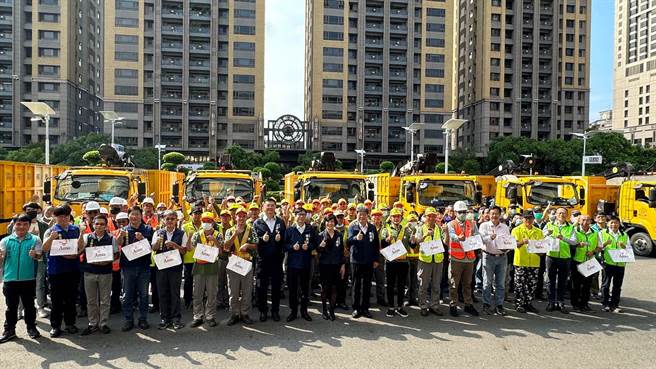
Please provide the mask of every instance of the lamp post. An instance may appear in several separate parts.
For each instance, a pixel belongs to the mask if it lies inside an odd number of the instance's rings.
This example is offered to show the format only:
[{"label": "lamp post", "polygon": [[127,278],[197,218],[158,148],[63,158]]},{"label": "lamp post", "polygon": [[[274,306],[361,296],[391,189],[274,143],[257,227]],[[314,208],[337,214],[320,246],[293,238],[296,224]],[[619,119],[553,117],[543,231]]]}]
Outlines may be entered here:
[{"label": "lamp post", "polygon": [[22,105],[29,109],[34,116],[30,121],[35,122],[43,121],[45,124],[45,164],[48,165],[50,164],[50,156],[49,151],[50,147],[49,136],[49,125],[50,117],[56,114],[56,113],[50,106],[45,103],[41,102],[21,102]]},{"label": "lamp post", "polygon": [[406,132],[406,134],[410,134],[411,140],[411,150],[410,161],[414,161],[414,136],[416,132],[423,128],[425,124],[423,123],[412,123],[410,126],[406,127],[402,127]]},{"label": "lamp post", "polygon": [[158,151],[158,170],[161,170],[161,151],[166,148],[166,145],[160,144],[156,145],[155,146],[155,147]]},{"label": "lamp post", "polygon": [[361,165],[360,172],[363,173],[364,173],[364,157],[366,153],[365,150],[361,149],[356,149],[355,152],[360,155],[361,159]]},{"label": "lamp post", "polygon": [[586,150],[587,140],[590,133],[586,132],[587,133],[580,133],[572,132],[571,135],[582,139],[583,141],[583,146],[582,163],[581,176],[585,176],[585,162]]},{"label": "lamp post", "polygon": [[115,141],[115,124],[118,123],[122,122],[124,118],[119,116],[116,112],[112,111],[100,111],[100,113],[103,117],[105,123],[111,123],[111,144],[113,148]]},{"label": "lamp post", "polygon": [[446,122],[440,127],[444,130],[445,144],[445,174],[448,174],[449,155],[449,151],[451,144],[451,135],[452,131],[457,131],[467,120],[452,118]]}]

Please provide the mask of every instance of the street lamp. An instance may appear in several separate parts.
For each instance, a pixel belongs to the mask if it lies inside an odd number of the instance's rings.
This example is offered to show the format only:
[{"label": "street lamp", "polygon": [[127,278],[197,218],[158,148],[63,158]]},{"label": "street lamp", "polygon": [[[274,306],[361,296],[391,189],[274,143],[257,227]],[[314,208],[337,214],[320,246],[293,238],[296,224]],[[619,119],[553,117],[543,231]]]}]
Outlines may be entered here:
[{"label": "street lamp", "polygon": [[49,125],[50,117],[56,114],[56,113],[50,106],[45,103],[41,102],[22,102],[20,103],[29,109],[34,116],[30,121],[35,122],[43,121],[45,124],[45,164],[48,165],[50,164],[50,157],[49,150],[50,146],[49,137]]},{"label": "street lamp", "polygon": [[445,144],[445,174],[448,174],[449,155],[449,151],[451,144],[451,133],[458,130],[467,120],[452,118],[446,122],[440,127],[444,130]]},{"label": "street lamp", "polygon": [[361,159],[361,173],[364,173],[364,157],[366,153],[365,150],[361,149],[356,149],[355,152],[360,155]]},{"label": "street lamp", "polygon": [[581,176],[585,176],[585,166],[586,146],[588,137],[591,133],[589,132],[583,133],[572,132],[570,135],[583,139],[583,150],[582,163]]},{"label": "street lamp", "polygon": [[111,123],[111,143],[112,147],[114,146],[115,128],[115,124],[118,123],[122,122],[125,118],[118,116],[117,112],[111,111],[100,111],[100,113],[103,117],[105,123]]},{"label": "street lamp", "polygon": [[411,141],[411,152],[410,161],[414,161],[414,136],[416,132],[423,128],[425,124],[423,123],[412,123],[410,126],[406,127],[402,127],[406,132],[406,134],[410,133]]},{"label": "street lamp", "polygon": [[161,170],[161,151],[166,148],[166,145],[160,144],[156,145],[155,146],[155,147],[158,151],[158,170]]}]

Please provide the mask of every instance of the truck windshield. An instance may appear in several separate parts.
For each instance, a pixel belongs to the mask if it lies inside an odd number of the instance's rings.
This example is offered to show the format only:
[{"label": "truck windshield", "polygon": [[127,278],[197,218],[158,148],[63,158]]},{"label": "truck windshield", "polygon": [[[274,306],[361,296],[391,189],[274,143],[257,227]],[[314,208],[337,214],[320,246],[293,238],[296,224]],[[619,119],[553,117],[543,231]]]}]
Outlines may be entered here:
[{"label": "truck windshield", "polygon": [[94,201],[107,202],[114,197],[120,197],[126,199],[129,197],[129,178],[124,176],[78,175],[70,175],[61,180],[57,181],[55,192],[55,198],[64,201]]},{"label": "truck windshield", "polygon": [[420,204],[426,206],[444,206],[449,205],[461,200],[473,204],[474,202],[476,187],[473,181],[451,180],[424,180],[419,182],[418,199]]},{"label": "truck windshield", "polygon": [[311,178],[304,183],[303,200],[307,202],[313,199],[318,199],[328,197],[331,201],[336,203],[340,198],[344,198],[349,202],[354,202],[358,203],[364,201],[365,181],[362,179],[348,179],[326,178]]},{"label": "truck windshield", "polygon": [[575,185],[573,183],[561,182],[536,182],[526,185],[527,200],[529,204],[538,205],[546,205],[549,203],[560,206],[572,206],[578,203]]},{"label": "truck windshield", "polygon": [[242,197],[245,202],[251,202],[253,199],[253,184],[251,180],[245,179],[223,178],[196,178],[187,184],[185,194],[189,201],[201,200],[204,196],[212,197],[217,200],[222,200],[228,196]]}]

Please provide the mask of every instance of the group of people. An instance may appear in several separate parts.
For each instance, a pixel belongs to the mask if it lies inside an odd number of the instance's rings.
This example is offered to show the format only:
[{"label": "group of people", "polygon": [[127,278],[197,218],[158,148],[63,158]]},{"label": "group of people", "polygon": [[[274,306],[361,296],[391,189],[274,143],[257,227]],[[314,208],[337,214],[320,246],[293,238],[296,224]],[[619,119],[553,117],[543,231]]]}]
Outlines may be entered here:
[{"label": "group of people", "polygon": [[[4,291],[7,308],[1,344],[16,337],[15,328],[20,317],[24,319],[29,337],[40,337],[35,317],[50,318],[50,336],[56,338],[64,333],[88,335],[98,331],[110,334],[109,313],[123,312],[122,332],[137,328],[149,329],[148,314],[159,311],[159,329],[179,330],[185,327],[182,317],[183,308],[192,309],[191,327],[216,327],[217,309],[228,308],[230,313],[225,325],[250,324],[253,301],[259,311],[259,321],[280,321],[280,304],[286,285],[289,297],[288,323],[300,318],[312,321],[308,308],[314,289],[320,285],[322,319],[334,321],[336,309],[352,310],[352,318],[370,317],[370,294],[374,284],[378,306],[386,307],[386,317],[408,317],[407,305],[419,306],[421,316],[443,315],[440,305],[448,300],[449,314],[478,316],[476,290],[482,290],[482,314],[507,316],[504,304],[512,290],[517,313],[539,313],[532,301],[542,296],[546,273],[548,277],[548,311],[570,312],[564,301],[568,293],[572,308],[581,313],[591,312],[589,301],[598,288],[599,273],[584,277],[575,267],[595,257],[603,264],[601,291],[603,310],[621,312],[619,305],[625,264],[614,261],[608,251],[632,248],[618,218],[569,212],[567,208],[521,209],[513,204],[507,212],[496,206],[473,208],[461,200],[443,209],[426,208],[421,215],[397,202],[391,206],[367,201],[358,205],[341,198],[335,204],[328,198],[291,203],[270,198],[248,204],[230,195],[219,204],[209,198],[196,202],[186,215],[173,204],[155,204],[152,198],[111,199],[106,210],[93,200],[83,204],[83,214],[76,218],[67,204],[54,207],[48,216],[37,202],[28,203],[10,225],[8,236],[0,240],[0,263],[3,267]],[[529,243],[552,237],[558,245],[545,254],[529,252]],[[180,263],[160,267],[155,261],[159,253],[179,254]],[[102,261],[89,261],[90,249],[101,247],[112,255]],[[516,248],[499,248],[497,238],[513,236]],[[52,252],[54,244],[70,244],[75,250],[66,254]],[[393,258],[381,251],[396,245],[405,248]],[[80,333],[75,322],[86,315],[88,323]],[[149,251],[129,258],[145,242]],[[195,255],[196,249],[203,249],[215,258]],[[351,306],[346,305],[349,285],[351,289]],[[480,247],[471,247],[473,238],[480,240]],[[438,245],[438,252],[425,245]],[[50,295],[50,311],[45,310]]]}]

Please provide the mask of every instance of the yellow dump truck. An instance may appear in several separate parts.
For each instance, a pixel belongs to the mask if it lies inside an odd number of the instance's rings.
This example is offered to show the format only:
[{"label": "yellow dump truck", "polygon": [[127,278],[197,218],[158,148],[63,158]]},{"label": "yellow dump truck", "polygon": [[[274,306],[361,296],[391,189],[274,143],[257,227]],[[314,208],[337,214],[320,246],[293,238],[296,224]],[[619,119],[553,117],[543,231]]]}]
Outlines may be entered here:
[{"label": "yellow dump truck", "polygon": [[512,202],[525,209],[540,206],[544,208],[549,204],[556,207],[566,207],[569,211],[578,210],[585,214],[594,214],[600,201],[615,202],[617,198],[619,186],[607,184],[605,177],[597,176],[566,176],[562,177],[556,176],[528,176],[504,175],[496,178],[496,189],[495,204],[507,210]]},{"label": "yellow dump truck", "polygon": [[[219,203],[225,198],[229,196],[241,197],[248,203],[253,201],[256,195],[262,197],[265,191],[261,175],[250,171],[238,170],[198,170],[189,173],[184,179],[172,185],[173,193],[180,193],[183,195],[181,205],[186,218],[188,217],[192,204],[202,200],[205,197],[212,197]],[[176,202],[180,203],[180,198],[176,197]]]},{"label": "yellow dump truck", "polygon": [[334,171],[309,171],[305,172],[288,173],[284,178],[285,184],[285,199],[291,203],[300,199],[306,202],[314,199],[318,199],[328,197],[331,201],[336,202],[341,198],[345,199],[349,202],[361,202],[367,199],[374,200],[373,184],[367,184],[366,180],[366,176],[359,173],[355,173]]},{"label": "yellow dump truck", "polygon": [[[0,161],[0,219],[8,219],[21,212],[24,204],[32,200],[35,196],[40,199],[44,192],[44,184],[49,178],[58,174],[67,169],[63,166],[48,165],[30,163],[6,161]],[[5,234],[7,223],[0,223],[0,235]]]}]

